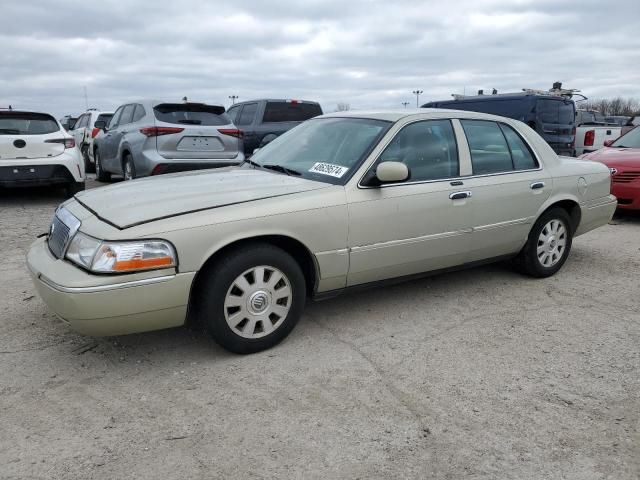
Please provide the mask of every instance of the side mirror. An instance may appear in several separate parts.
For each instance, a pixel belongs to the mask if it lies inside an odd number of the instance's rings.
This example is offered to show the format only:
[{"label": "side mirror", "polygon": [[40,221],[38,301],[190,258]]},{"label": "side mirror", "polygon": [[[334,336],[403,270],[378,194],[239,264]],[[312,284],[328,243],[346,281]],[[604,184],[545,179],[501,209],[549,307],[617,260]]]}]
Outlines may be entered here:
[{"label": "side mirror", "polygon": [[409,179],[409,169],[404,163],[396,161],[386,161],[379,164],[376,169],[376,178],[382,183],[400,182]]},{"label": "side mirror", "polygon": [[609,147],[613,144],[615,140],[609,139],[610,140],[605,140],[604,145],[605,147]]},{"label": "side mirror", "polygon": [[94,128],[97,128],[102,130],[106,130],[106,122],[103,120],[99,120],[94,123]]},{"label": "side mirror", "polygon": [[378,186],[387,183],[401,182],[406,180],[411,176],[408,168],[404,163],[397,161],[386,161],[377,165],[376,170],[370,170],[364,178],[361,184],[368,186]]}]

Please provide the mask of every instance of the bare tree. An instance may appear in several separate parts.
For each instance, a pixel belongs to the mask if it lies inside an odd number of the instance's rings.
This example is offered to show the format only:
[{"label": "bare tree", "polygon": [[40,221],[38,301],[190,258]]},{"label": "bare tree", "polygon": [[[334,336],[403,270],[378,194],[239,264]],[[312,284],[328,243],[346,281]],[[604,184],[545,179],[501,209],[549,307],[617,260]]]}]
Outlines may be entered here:
[{"label": "bare tree", "polygon": [[337,105],[336,111],[349,111],[350,109],[350,104],[345,102],[339,102]]},{"label": "bare tree", "polygon": [[598,111],[606,116],[615,116],[613,115],[630,116],[640,114],[640,100],[633,98],[616,97],[609,99],[591,99],[584,102],[580,102],[578,106],[585,109]]}]

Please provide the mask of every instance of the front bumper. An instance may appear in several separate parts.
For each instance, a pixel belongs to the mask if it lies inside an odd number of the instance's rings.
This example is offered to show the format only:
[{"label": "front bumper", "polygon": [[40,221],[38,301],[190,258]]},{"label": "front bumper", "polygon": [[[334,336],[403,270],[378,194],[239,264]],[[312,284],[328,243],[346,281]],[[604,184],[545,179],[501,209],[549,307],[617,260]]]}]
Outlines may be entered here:
[{"label": "front bumper", "polygon": [[618,200],[618,208],[623,209],[636,210],[640,210],[640,179],[636,179],[634,182],[622,184],[614,182],[612,191]]},{"label": "front bumper", "polygon": [[176,273],[171,269],[128,275],[93,275],[78,268],[66,261],[57,259],[51,253],[43,237],[33,243],[27,255],[27,263],[37,291],[49,308],[74,330],[85,335],[100,336],[120,335],[180,326],[185,323],[190,289],[195,273]]}]

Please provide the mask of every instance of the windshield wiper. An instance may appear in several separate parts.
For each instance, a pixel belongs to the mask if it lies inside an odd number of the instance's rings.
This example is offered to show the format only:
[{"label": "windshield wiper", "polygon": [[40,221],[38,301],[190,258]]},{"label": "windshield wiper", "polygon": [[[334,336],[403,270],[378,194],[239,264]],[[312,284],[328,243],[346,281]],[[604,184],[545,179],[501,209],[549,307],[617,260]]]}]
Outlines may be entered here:
[{"label": "windshield wiper", "polygon": [[272,170],[287,174],[288,175],[292,175],[299,176],[302,174],[296,170],[285,167],[280,165],[274,164],[266,164],[261,166],[263,167],[263,168]]},{"label": "windshield wiper", "polygon": [[258,163],[253,161],[248,158],[245,158],[244,163],[248,163],[253,166],[255,167],[262,168],[262,165],[258,164]]}]

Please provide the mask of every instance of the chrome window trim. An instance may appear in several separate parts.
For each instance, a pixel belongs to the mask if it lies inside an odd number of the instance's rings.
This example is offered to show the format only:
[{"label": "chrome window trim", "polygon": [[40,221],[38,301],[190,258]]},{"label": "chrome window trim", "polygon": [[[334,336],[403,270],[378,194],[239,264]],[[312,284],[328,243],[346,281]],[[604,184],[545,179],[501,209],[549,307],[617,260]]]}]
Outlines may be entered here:
[{"label": "chrome window trim", "polygon": [[[505,175],[535,172],[544,170],[543,163],[540,159],[536,151],[526,137],[520,133],[517,129],[505,122],[483,119],[480,121],[489,121],[499,124],[503,124],[513,129],[525,143],[531,152],[538,166],[536,169],[514,170],[475,175],[460,176],[441,179],[428,180],[409,182],[402,182],[377,186],[365,186],[360,183],[370,170],[378,161],[380,157],[389,144],[402,130],[406,126],[419,121],[429,121],[426,119],[420,119],[407,123],[402,126],[384,146],[380,153],[364,172],[357,184],[357,189],[377,189],[402,186],[457,181],[472,180],[470,179]],[[460,121],[463,120],[476,120],[469,118],[452,117],[447,119],[454,125],[454,120]],[[458,152],[459,168],[462,164],[460,161],[461,144],[456,135]],[[470,159],[470,150],[465,136],[466,147]],[[454,134],[457,133],[454,127]]]}]

